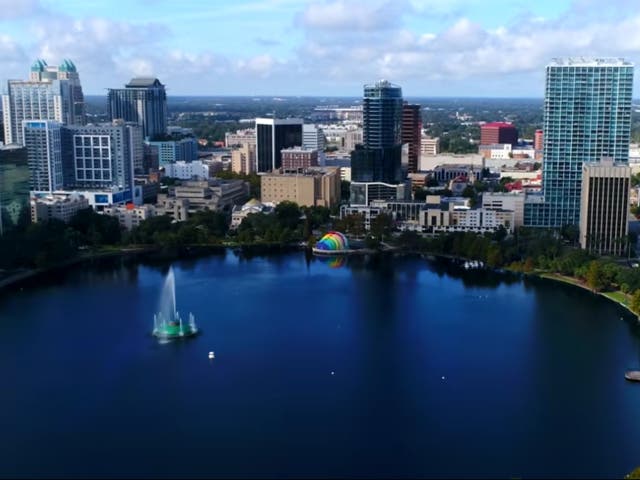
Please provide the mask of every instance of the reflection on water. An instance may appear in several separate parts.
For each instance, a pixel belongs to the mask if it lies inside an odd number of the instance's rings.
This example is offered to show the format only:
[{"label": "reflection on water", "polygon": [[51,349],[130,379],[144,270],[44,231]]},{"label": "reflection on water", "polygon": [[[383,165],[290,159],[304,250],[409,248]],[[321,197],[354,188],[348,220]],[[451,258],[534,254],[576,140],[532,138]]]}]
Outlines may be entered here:
[{"label": "reflection on water", "polygon": [[331,268],[343,268],[346,264],[346,256],[321,256],[323,257],[318,257],[320,261],[325,264]]}]

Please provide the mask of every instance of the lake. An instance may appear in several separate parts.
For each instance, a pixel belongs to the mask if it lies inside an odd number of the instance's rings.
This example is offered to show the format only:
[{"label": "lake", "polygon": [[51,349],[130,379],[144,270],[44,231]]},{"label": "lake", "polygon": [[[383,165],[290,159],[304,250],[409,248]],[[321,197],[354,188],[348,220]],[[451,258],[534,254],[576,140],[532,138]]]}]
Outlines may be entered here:
[{"label": "lake", "polygon": [[[105,260],[46,275],[0,295],[0,476],[305,477],[347,476],[380,477],[621,477],[640,464],[640,385],[624,381],[625,370],[640,367],[640,328],[635,317],[614,303],[570,285],[486,271],[465,271],[450,263],[429,262],[419,257],[382,257],[321,260],[297,253],[245,258],[231,253],[164,264],[139,263],[125,259]],[[177,304],[183,317],[193,311],[202,334],[194,338],[162,344],[150,335],[163,284],[170,264],[175,271]]]}]

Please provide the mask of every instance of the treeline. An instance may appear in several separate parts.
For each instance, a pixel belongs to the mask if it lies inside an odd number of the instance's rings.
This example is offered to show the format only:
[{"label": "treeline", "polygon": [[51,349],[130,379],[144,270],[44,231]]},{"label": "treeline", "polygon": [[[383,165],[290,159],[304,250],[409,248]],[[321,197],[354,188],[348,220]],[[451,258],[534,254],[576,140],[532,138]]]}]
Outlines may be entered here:
[{"label": "treeline", "polygon": [[183,222],[175,222],[168,216],[151,217],[129,231],[124,230],[115,217],[99,214],[90,208],[79,211],[67,224],[57,219],[33,224],[22,224],[0,237],[0,269],[7,270],[22,268],[46,268],[74,258],[86,251],[91,252],[108,248],[134,246],[155,246],[166,252],[179,253],[181,248],[194,245],[251,244],[286,244],[294,242],[308,241],[314,230],[322,228],[326,230],[331,227],[330,209],[323,207],[301,207],[291,202],[282,202],[275,207],[273,214],[257,213],[248,215],[236,231],[229,231],[230,216],[226,213],[206,210],[196,212]]}]

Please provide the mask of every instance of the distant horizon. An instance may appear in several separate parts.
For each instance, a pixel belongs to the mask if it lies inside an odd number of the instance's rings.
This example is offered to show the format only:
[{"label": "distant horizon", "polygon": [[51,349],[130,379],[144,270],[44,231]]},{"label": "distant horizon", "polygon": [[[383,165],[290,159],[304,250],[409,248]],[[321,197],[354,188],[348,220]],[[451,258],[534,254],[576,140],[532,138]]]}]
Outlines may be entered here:
[{"label": "distant horizon", "polygon": [[[134,76],[154,76],[167,85],[170,96],[286,97],[307,96],[341,97],[360,96],[363,85],[384,78],[402,87],[409,98],[543,98],[546,66],[556,57],[619,57],[640,66],[640,12],[634,0],[610,0],[604,10],[596,0],[540,0],[536,2],[516,2],[509,0],[237,0],[233,2],[167,2],[163,0],[113,0],[109,2],[80,2],[76,0],[6,0],[0,12],[0,63],[2,70],[0,80],[28,78],[30,67],[37,58],[57,66],[67,58],[75,63],[85,92],[98,96],[108,88],[120,88]],[[640,97],[640,76],[636,75],[635,90]]]}]

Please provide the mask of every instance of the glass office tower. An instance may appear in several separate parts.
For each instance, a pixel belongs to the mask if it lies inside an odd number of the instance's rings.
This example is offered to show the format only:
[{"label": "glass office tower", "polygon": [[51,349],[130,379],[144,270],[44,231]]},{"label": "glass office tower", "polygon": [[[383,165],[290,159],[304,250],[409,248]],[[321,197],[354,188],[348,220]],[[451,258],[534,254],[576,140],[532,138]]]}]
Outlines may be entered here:
[{"label": "glass office tower", "polygon": [[564,58],[554,59],[546,69],[546,81],[543,122],[544,126],[542,197],[525,205],[525,224],[529,226],[558,228],[567,225],[578,225],[580,220],[581,179],[583,162],[597,162],[606,157],[617,163],[628,163],[631,119],[633,73],[633,65],[621,58]]},{"label": "glass office tower", "polygon": [[402,126],[403,104],[401,87],[392,84],[384,79],[371,85],[364,85],[363,112],[363,145],[358,145],[351,155],[352,178],[351,193],[351,203],[366,205],[373,199],[392,199],[405,196],[404,173],[402,169]]}]

